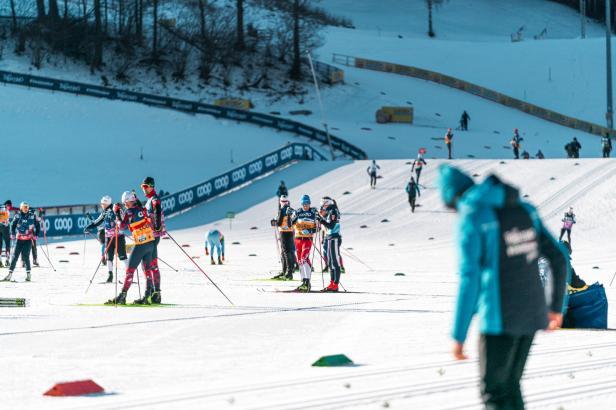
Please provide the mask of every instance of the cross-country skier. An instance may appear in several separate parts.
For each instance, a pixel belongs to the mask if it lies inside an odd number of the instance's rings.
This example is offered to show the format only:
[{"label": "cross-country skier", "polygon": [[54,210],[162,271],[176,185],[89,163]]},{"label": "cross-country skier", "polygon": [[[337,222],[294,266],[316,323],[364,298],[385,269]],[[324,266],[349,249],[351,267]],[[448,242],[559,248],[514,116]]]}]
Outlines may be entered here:
[{"label": "cross-country skier", "polygon": [[26,267],[26,281],[31,281],[31,268],[29,255],[32,247],[32,242],[35,229],[36,219],[33,213],[29,212],[29,204],[23,201],[20,205],[19,212],[16,213],[11,223],[11,237],[17,239],[15,248],[9,268],[9,274],[3,279],[6,281],[10,281],[18,260],[21,255],[23,254]]},{"label": "cross-country skier", "polygon": [[152,277],[150,281],[146,280],[148,291],[146,288],[146,294],[151,295],[151,303],[159,304],[162,302],[161,287],[161,278],[158,263],[158,252],[157,248],[161,238],[166,234],[164,219],[164,213],[162,209],[162,203],[160,198],[156,192],[154,178],[150,177],[146,177],[141,185],[141,187],[147,199],[145,207],[150,224],[153,229],[154,239],[154,248],[152,256],[151,266],[147,267],[143,267],[144,271],[150,270],[152,273]]},{"label": "cross-country skier", "polygon": [[294,240],[293,228],[291,222],[291,217],[293,210],[290,205],[289,199],[284,195],[280,197],[280,208],[275,223],[279,230],[281,250],[282,268],[282,272],[272,279],[285,280],[292,280],[295,263],[295,259],[293,254]]},{"label": "cross-country skier", "polygon": [[604,136],[601,139],[602,148],[602,152],[603,158],[609,158],[611,153],[612,148],[612,144],[610,134],[606,132]]},{"label": "cross-country skier", "polygon": [[413,162],[412,167],[412,171],[414,170],[416,174],[416,178],[417,184],[419,184],[420,176],[424,165],[428,165],[423,157],[423,154],[419,153],[416,160]]},{"label": "cross-country skier", "polygon": [[331,280],[329,285],[322,291],[329,292],[337,292],[339,285],[341,272],[340,263],[340,248],[342,239],[340,231],[340,213],[336,201],[329,197],[324,197],[321,201],[321,207],[317,217],[322,226],[326,228],[327,256]]},{"label": "cross-country skier", "polygon": [[561,241],[563,236],[566,231],[569,244],[571,244],[571,233],[572,227],[576,222],[575,215],[571,206],[568,211],[564,215],[563,220],[562,218],[563,225],[560,232],[559,241]]},{"label": "cross-country skier", "polygon": [[468,123],[470,119],[471,119],[469,114],[464,110],[464,111],[461,116],[460,121],[460,126],[461,130],[466,131],[468,130]]},{"label": "cross-country skier", "polygon": [[[92,228],[102,226],[102,231],[105,238],[104,247],[107,251],[105,255],[108,272],[107,282],[110,283],[113,281],[113,265],[115,257],[116,241],[116,215],[113,209],[111,196],[106,195],[101,198],[100,203],[102,211],[97,218],[84,228],[84,232],[88,233]],[[123,231],[117,231],[118,259],[124,262],[125,269],[128,268],[128,261],[126,251],[126,240]]]},{"label": "cross-country skier", "polygon": [[525,138],[520,137],[518,128],[515,128],[513,137],[512,138],[510,142],[511,145],[513,149],[514,159],[519,159],[519,150],[521,146],[521,141],[525,140],[523,139]]},{"label": "cross-country skier", "polygon": [[[218,264],[222,266],[224,259],[224,235],[218,229],[214,229],[209,231],[206,235],[205,254],[211,256],[211,263],[212,265],[216,264],[214,258],[214,249],[217,253]],[[208,251],[208,244],[210,249],[208,253]]]},{"label": "cross-country skier", "polygon": [[448,159],[452,160],[452,142],[454,135],[451,128],[448,128],[447,132],[444,138],[448,153]]},{"label": "cross-country skier", "polygon": [[313,245],[313,237],[316,232],[316,227],[317,209],[312,207],[310,198],[307,194],[302,196],[301,201],[302,208],[294,212],[292,216],[292,223],[295,229],[295,243],[297,259],[299,266],[300,275],[302,279],[302,284],[296,290],[302,292],[310,292],[311,288],[311,279],[312,267],[309,259],[310,251]]},{"label": "cross-country skier", "polygon": [[[147,213],[138,200],[134,192],[126,191],[122,194],[122,201],[126,208],[123,213],[121,203],[117,203],[112,207],[118,221],[118,227],[115,229],[129,229],[132,235],[135,244],[132,252],[129,258],[125,279],[121,293],[116,297],[106,302],[106,304],[126,304],[126,299],[127,293],[133,281],[134,274],[140,263],[143,263],[144,269],[149,269],[145,272],[145,276],[151,280],[152,272],[150,268],[152,265],[152,257],[154,250],[154,231],[147,217]],[[145,298],[134,301],[137,303],[149,303],[149,298]]]},{"label": "cross-country skier", "polygon": [[[6,200],[3,205],[0,205],[0,267],[7,266],[8,268],[10,261],[11,239],[10,231],[11,213],[17,211],[18,209],[13,207],[11,200]],[[4,246],[4,254],[3,252],[3,244]],[[2,257],[4,255],[4,263]]]},{"label": "cross-country skier", "polygon": [[412,176],[411,177],[411,178],[405,189],[408,195],[408,200],[411,207],[412,214],[414,211],[416,204],[416,196],[420,196],[420,192],[418,184],[417,184]]},{"label": "cross-country skier", "polygon": [[367,169],[367,173],[369,174],[370,178],[370,188],[375,189],[377,181],[377,172],[380,168],[380,166],[376,164],[376,160],[373,160],[371,164]]}]

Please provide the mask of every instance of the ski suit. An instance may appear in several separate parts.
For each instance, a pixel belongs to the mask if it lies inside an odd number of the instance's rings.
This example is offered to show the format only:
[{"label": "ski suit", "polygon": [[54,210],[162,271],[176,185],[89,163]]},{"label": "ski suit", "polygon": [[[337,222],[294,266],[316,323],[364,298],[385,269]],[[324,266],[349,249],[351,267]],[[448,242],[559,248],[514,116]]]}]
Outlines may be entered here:
[{"label": "ski suit", "polygon": [[138,205],[128,208],[122,213],[119,204],[114,205],[114,211],[116,215],[116,219],[120,221],[118,229],[129,229],[132,235],[135,245],[129,259],[124,284],[122,289],[123,293],[128,291],[133,281],[134,274],[139,264],[143,262],[146,278],[151,281],[152,275],[151,269],[146,267],[152,267],[152,257],[154,250],[154,230],[147,218],[145,208]]},{"label": "ski suit", "polygon": [[327,243],[327,258],[331,280],[337,285],[339,284],[341,271],[340,256],[340,248],[342,239],[340,225],[340,213],[336,205],[332,204],[318,214],[318,218],[321,224],[325,227],[326,233],[325,240]]},{"label": "ski suit", "polygon": [[370,184],[371,188],[375,188],[376,187],[377,179],[377,170],[380,169],[380,165],[379,167],[374,161],[367,169],[367,171],[370,177]]},{"label": "ski suit", "polygon": [[445,136],[445,142],[448,152],[448,159],[452,159],[452,140],[454,136],[453,132],[450,131],[449,130]]},{"label": "ski suit", "polygon": [[277,224],[280,236],[282,267],[282,273],[288,277],[292,277],[295,265],[295,259],[293,253],[294,241],[293,228],[290,219],[293,210],[287,203],[278,211]]},{"label": "ski suit", "polygon": [[416,174],[416,180],[417,184],[419,184],[420,176],[424,165],[428,165],[424,159],[422,154],[418,154],[418,155],[417,159],[413,162],[412,169],[413,171],[413,168]]},{"label": "ski suit", "polygon": [[567,234],[569,244],[571,244],[571,233],[572,227],[576,222],[575,218],[575,214],[574,214],[570,212],[566,212],[562,220],[563,224],[560,234],[559,239],[561,241],[563,236],[566,232]]},{"label": "ski suit", "polygon": [[161,237],[163,237],[166,233],[164,218],[164,213],[162,209],[162,204],[160,198],[154,189],[148,194],[146,194],[147,200],[145,207],[147,217],[153,230],[154,240],[154,244],[151,265],[143,268],[145,273],[149,269],[152,274],[150,280],[146,281],[147,287],[150,291],[160,292],[161,278],[158,263],[158,253],[157,248]]},{"label": "ski suit", "polygon": [[410,181],[407,185],[405,189],[408,195],[408,200],[411,207],[411,211],[414,213],[416,198],[418,196],[420,196],[420,191],[418,185],[415,181]]},{"label": "ski suit", "polygon": [[465,110],[461,116],[460,123],[461,130],[467,131],[468,129],[468,121],[471,119],[469,114],[468,114]]},{"label": "ski suit", "polygon": [[307,211],[302,208],[294,212],[292,218],[292,223],[295,230],[295,238],[296,256],[299,267],[301,278],[310,280],[312,271],[312,267],[309,259],[310,251],[313,245],[313,237],[316,232],[316,226],[317,212],[316,208],[311,208]]},{"label": "ski suit", "polygon": [[[104,237],[104,251],[106,248],[106,259],[108,272],[113,272],[113,265],[115,257],[116,247],[116,215],[113,211],[113,207],[110,205],[107,209],[103,210],[96,219],[89,224],[84,230],[88,232],[91,228],[102,226],[102,230]],[[117,240],[117,247],[118,259],[123,261],[127,260],[125,235],[122,231],[118,231]]]},{"label": "ski suit", "polygon": [[601,140],[602,144],[602,150],[603,158],[609,158],[611,153],[612,147],[611,139],[609,135],[605,135],[607,136],[603,136]]},{"label": "ski suit", "polygon": [[26,271],[29,275],[31,268],[29,256],[32,248],[32,242],[37,223],[35,215],[30,211],[25,213],[20,211],[15,214],[11,223],[11,235],[17,239],[15,249],[11,261],[9,269],[9,274],[13,272],[20,256],[22,256],[26,266]]},{"label": "ski suit", "polygon": [[5,205],[0,205],[0,262],[2,261],[3,249],[4,244],[4,249],[5,261],[7,265],[9,262],[11,245],[10,230],[9,226],[10,222],[10,210],[9,206]]},{"label": "ski suit", "polygon": [[214,249],[216,249],[218,258],[220,261],[221,257],[224,259],[224,236],[220,231],[215,229],[216,230],[211,230],[207,233],[206,238],[206,242],[205,246],[207,251],[208,244],[211,251],[209,251],[213,261],[214,253]]},{"label": "ski suit", "polygon": [[519,159],[519,149],[521,145],[521,141],[525,140],[521,137],[520,137],[518,132],[516,131],[510,143],[511,143],[513,149],[514,159]]}]

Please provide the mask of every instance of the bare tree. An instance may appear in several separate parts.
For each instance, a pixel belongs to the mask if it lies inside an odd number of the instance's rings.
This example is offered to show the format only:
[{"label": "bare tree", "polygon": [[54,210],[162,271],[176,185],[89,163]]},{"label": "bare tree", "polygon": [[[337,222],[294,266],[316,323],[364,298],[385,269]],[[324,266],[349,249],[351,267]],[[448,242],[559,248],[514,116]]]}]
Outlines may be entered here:
[{"label": "bare tree", "polygon": [[92,68],[99,68],[103,63],[103,41],[102,30],[101,7],[101,0],[94,0],[95,27],[94,49],[94,53],[92,63]]},{"label": "bare tree", "polygon": [[443,3],[443,0],[426,0],[426,2],[428,10],[428,36],[431,37],[435,37],[436,33],[434,32],[433,23],[433,9],[437,6]]},{"label": "bare tree", "polygon": [[237,39],[236,48],[239,50],[245,50],[244,33],[244,0],[237,0]]},{"label": "bare tree", "polygon": [[294,80],[298,81],[301,80],[301,62],[300,39],[300,0],[294,0],[292,13],[293,19],[293,58],[292,65],[290,73],[290,77]]},{"label": "bare tree", "polygon": [[158,12],[159,0],[152,0],[152,13],[153,19],[152,26],[153,24],[152,37],[152,55],[151,57],[153,61],[158,61]]},{"label": "bare tree", "polygon": [[44,0],[38,0],[36,1],[37,9],[37,19],[40,21],[44,20],[46,16],[45,9],[45,4]]},{"label": "bare tree", "polygon": [[49,17],[52,22],[56,23],[59,19],[59,12],[58,1],[56,0],[49,0]]},{"label": "bare tree", "polygon": [[15,8],[15,4],[14,0],[10,0],[11,16],[12,22],[11,29],[13,33],[15,33],[17,29],[17,21]]}]

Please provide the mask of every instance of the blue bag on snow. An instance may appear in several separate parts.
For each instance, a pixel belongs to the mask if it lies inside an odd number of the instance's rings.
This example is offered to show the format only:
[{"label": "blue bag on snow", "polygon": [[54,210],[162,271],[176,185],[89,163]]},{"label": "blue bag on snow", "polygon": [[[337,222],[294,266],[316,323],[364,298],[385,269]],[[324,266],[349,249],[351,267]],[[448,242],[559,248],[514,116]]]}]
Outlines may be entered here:
[{"label": "blue bag on snow", "polygon": [[586,290],[570,294],[569,296],[567,311],[563,323],[563,328],[582,328],[607,329],[608,303],[605,291],[602,284],[596,283],[587,288]]}]

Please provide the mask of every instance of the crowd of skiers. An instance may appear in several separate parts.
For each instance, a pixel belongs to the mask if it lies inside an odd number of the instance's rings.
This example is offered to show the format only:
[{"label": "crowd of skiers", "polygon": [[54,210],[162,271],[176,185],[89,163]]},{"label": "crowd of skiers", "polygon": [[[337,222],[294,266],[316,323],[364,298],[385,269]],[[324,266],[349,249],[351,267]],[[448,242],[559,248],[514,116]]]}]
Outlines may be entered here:
[{"label": "crowd of skiers", "polygon": [[312,206],[310,195],[302,195],[300,202],[300,207],[295,209],[291,205],[286,187],[282,181],[277,192],[279,201],[277,217],[271,220],[271,224],[276,230],[276,240],[280,251],[282,266],[282,272],[274,277],[275,280],[292,280],[294,271],[299,270],[302,282],[295,291],[302,292],[310,292],[312,287],[311,282],[311,275],[314,269],[313,260],[316,252],[327,267],[323,271],[330,271],[330,284],[321,291],[328,292],[338,292],[341,274],[344,269],[340,252],[342,240],[340,222],[340,213],[337,203],[333,198],[326,196],[322,198],[318,209]]},{"label": "crowd of skiers", "polygon": [[[101,261],[105,261],[108,269],[108,282],[113,282],[113,269],[114,259],[119,259],[124,263],[125,277],[121,291],[117,296],[106,302],[108,304],[126,304],[126,298],[137,270],[140,265],[146,280],[146,289],[142,297],[134,301],[135,304],[162,304],[161,285],[161,277],[158,265],[158,246],[161,238],[166,235],[164,216],[161,200],[155,189],[155,180],[151,177],[146,177],[140,186],[146,198],[145,204],[139,200],[135,191],[125,191],[121,197],[121,201],[114,204],[112,198],[108,195],[103,196],[100,201],[101,209],[101,214],[84,229],[84,233],[91,233],[92,228],[100,227],[99,234],[102,241],[102,250]],[[133,243],[132,252],[127,257],[126,246],[126,229]]]}]

